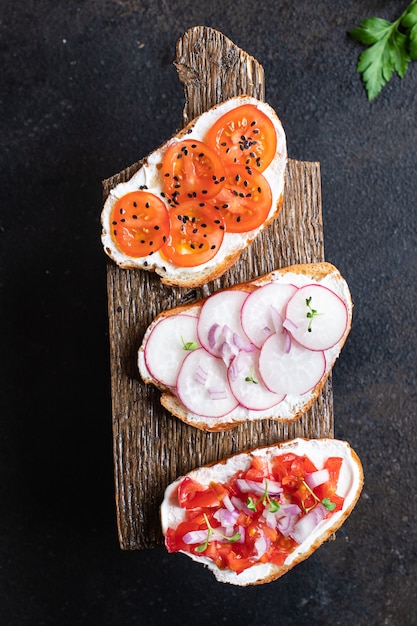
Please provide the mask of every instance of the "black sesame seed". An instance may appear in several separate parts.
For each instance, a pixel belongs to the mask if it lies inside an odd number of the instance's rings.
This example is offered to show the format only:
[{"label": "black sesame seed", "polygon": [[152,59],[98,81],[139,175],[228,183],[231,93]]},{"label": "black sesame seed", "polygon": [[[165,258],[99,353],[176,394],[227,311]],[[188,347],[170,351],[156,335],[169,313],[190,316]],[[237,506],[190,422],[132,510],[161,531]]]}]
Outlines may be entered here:
[{"label": "black sesame seed", "polygon": [[169,177],[171,175],[169,173],[165,173],[164,175],[165,177]]},{"label": "black sesame seed", "polygon": [[146,261],[144,261],[144,265],[145,267],[148,266],[148,262]]},{"label": "black sesame seed", "polygon": [[135,214],[133,214],[132,217],[133,219],[137,219],[137,215]]},{"label": "black sesame seed", "polygon": [[113,221],[112,224],[113,225],[117,225],[117,221]]},{"label": "black sesame seed", "polygon": [[160,228],[160,226],[159,225],[155,225],[154,228],[155,230],[159,230]]},{"label": "black sesame seed", "polygon": [[198,247],[199,247],[199,249],[203,248],[204,244],[202,243],[200,243]]},{"label": "black sesame seed", "polygon": [[118,231],[114,230],[113,231],[114,236],[117,236],[117,232]]},{"label": "black sesame seed", "polygon": [[260,132],[260,130],[258,129],[254,129],[253,132],[255,134],[259,134]]},{"label": "black sesame seed", "polygon": [[241,217],[239,216],[238,216],[236,221],[239,222],[241,221]]},{"label": "black sesame seed", "polygon": [[137,207],[137,202],[135,201],[133,201],[133,206],[136,207]]},{"label": "black sesame seed", "polygon": [[198,229],[196,228],[192,230],[192,233],[195,234],[198,232]]},{"label": "black sesame seed", "polygon": [[216,245],[212,245],[211,248],[213,251],[216,247]]},{"label": "black sesame seed", "polygon": [[206,228],[207,226],[207,224],[206,223],[202,223],[200,226],[202,227],[200,228]]},{"label": "black sesame seed", "polygon": [[120,222],[124,223],[125,221],[126,223],[126,219],[125,218],[121,218]]},{"label": "black sesame seed", "polygon": [[251,123],[251,127],[255,126],[256,125],[256,121],[252,121]]},{"label": "black sesame seed", "polygon": [[150,205],[148,201],[145,205],[146,208],[150,208]]}]

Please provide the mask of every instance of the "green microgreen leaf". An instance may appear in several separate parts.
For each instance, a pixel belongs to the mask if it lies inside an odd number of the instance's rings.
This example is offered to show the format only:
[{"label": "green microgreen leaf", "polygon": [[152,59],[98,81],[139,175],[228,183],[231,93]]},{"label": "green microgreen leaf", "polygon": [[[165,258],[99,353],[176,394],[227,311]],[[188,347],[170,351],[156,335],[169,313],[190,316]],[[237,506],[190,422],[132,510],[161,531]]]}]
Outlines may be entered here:
[{"label": "green microgreen leaf", "polygon": [[308,298],[306,298],[306,305],[309,309],[306,315],[306,317],[310,320],[308,328],[308,332],[312,332],[312,323],[314,318],[320,315],[317,310],[311,307],[311,302],[312,298],[311,296]]},{"label": "green microgreen leaf", "polygon": [[328,498],[324,498],[321,502],[323,505],[328,511],[332,511],[336,508],[336,504],[333,502],[327,497]]},{"label": "green microgreen leaf", "polygon": [[246,504],[249,509],[253,511],[256,511],[256,506],[257,504],[251,496],[249,496],[247,500]]},{"label": "green microgreen leaf", "polygon": [[400,78],[404,77],[410,61],[417,58],[417,0],[412,0],[403,13],[393,22],[376,17],[370,17],[360,22],[360,26],[348,31],[349,36],[368,47],[365,51],[360,54],[357,65],[357,72],[361,74],[369,101],[373,100],[396,72]]},{"label": "green microgreen leaf", "polygon": [[254,371],[251,367],[249,376],[245,377],[245,381],[247,382],[251,382],[255,384],[258,384],[258,382],[254,377]]},{"label": "green microgreen leaf", "polygon": [[186,350],[190,350],[188,351],[194,350],[198,348],[198,343],[196,342],[191,341],[189,342],[185,342],[184,338],[181,335],[181,340],[183,345],[183,349]]},{"label": "green microgreen leaf", "polygon": [[207,526],[207,537],[205,541],[201,544],[195,547],[194,550],[195,552],[200,553],[204,552],[207,548],[209,543],[210,538],[214,535],[217,535],[223,539],[227,540],[228,542],[233,543],[237,541],[241,538],[241,533],[236,532],[230,537],[225,535],[221,533],[215,528],[213,528],[210,524],[206,514],[204,512],[203,516]]},{"label": "green microgreen leaf", "polygon": [[280,503],[276,500],[271,498],[268,493],[268,483],[265,479],[265,485],[264,492],[262,496],[259,500],[255,501],[251,496],[248,497],[246,503],[247,507],[251,510],[256,511],[257,506],[261,501],[264,507],[269,506],[269,511],[273,513],[278,511],[280,507]]}]

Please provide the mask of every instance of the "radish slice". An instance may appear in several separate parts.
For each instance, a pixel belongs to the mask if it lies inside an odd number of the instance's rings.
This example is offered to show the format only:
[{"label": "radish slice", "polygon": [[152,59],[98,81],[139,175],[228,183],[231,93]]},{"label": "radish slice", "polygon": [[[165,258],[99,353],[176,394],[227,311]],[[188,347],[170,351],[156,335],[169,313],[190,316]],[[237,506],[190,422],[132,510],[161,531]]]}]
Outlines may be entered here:
[{"label": "radish slice", "polygon": [[311,350],[326,350],[338,343],[342,338],[347,328],[348,316],[346,305],[340,297],[328,288],[317,284],[302,286],[292,297],[287,304],[286,315],[289,322],[283,324],[294,338],[302,345]]},{"label": "radish slice", "polygon": [[269,336],[261,350],[259,360],[259,371],[263,381],[268,389],[278,394],[301,395],[312,389],[321,379],[325,373],[326,363],[324,352],[307,350],[292,340],[289,351],[287,341],[287,332]]},{"label": "radish slice", "polygon": [[238,345],[239,341],[249,342],[242,328],[240,320],[240,311],[243,304],[248,295],[247,292],[239,290],[226,290],[211,295],[204,303],[201,309],[198,322],[197,331],[200,343],[208,352],[214,356],[221,357],[225,345],[230,347],[233,341],[233,334],[235,334],[236,349],[235,354],[242,347]]},{"label": "radish slice", "polygon": [[274,315],[279,315],[284,321],[284,314],[286,305],[289,300],[297,290],[296,286],[289,284],[269,283],[253,291],[246,299],[241,310],[241,321],[242,327],[247,336],[257,348],[261,348],[266,339],[276,330],[274,322]]},{"label": "radish slice", "polygon": [[276,405],[284,399],[284,395],[275,393],[266,388],[261,378],[258,367],[259,349],[249,353],[242,351],[237,355],[228,369],[228,380],[232,392],[241,405],[251,410],[264,410]]},{"label": "radish slice", "polygon": [[[232,393],[227,381],[227,370],[223,361],[211,355],[202,347],[189,353],[183,361],[176,383],[177,393],[180,400],[190,412],[206,417],[221,417],[238,407],[238,402]],[[200,375],[201,371],[207,372],[207,377],[203,383]]]},{"label": "radish slice", "polygon": [[154,379],[167,386],[171,387],[175,386],[178,373],[184,359],[189,353],[188,345],[197,344],[197,317],[185,315],[175,315],[161,319],[155,326],[151,332],[145,345],[144,354],[146,366]]}]

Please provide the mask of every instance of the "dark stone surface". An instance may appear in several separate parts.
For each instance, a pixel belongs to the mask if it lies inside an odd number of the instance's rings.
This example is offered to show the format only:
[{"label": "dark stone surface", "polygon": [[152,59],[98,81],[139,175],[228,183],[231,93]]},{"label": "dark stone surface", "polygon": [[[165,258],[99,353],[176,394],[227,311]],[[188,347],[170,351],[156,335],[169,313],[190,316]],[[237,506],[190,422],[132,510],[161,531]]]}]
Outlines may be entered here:
[{"label": "dark stone surface", "polygon": [[[25,0],[3,7],[0,26],[2,67],[0,124],[2,138],[0,252],[1,341],[0,518],[0,623],[6,626],[204,624],[337,624],[408,625],[417,623],[413,606],[417,580],[416,479],[416,330],[417,229],[416,225],[417,63],[411,64],[403,81],[395,77],[371,105],[354,67],[361,49],[345,32],[372,14],[393,20],[408,3],[374,1],[260,2],[115,0],[62,2]],[[100,244],[101,181],[156,148],[178,126],[184,101],[173,63],[176,41],[188,27],[203,24],[217,28],[264,64],[267,100],[275,107],[286,128],[290,158],[321,162],[326,256],[348,279],[355,304],[354,327],[333,373],[336,436],[349,440],[362,458],[366,480],[363,496],[336,538],[280,580],[265,586],[242,589],[217,584],[210,573],[180,555],[169,555],[162,549],[125,553],[118,548],[114,506],[105,271],[106,259]]]}]

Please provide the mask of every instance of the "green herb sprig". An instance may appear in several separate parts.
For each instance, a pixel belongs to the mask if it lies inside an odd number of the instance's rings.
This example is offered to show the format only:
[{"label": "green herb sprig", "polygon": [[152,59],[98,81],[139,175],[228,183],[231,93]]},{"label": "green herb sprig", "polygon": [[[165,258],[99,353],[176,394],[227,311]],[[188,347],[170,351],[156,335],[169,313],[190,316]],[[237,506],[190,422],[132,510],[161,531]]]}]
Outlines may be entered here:
[{"label": "green herb sprig", "polygon": [[241,534],[238,532],[234,533],[233,535],[229,537],[224,535],[210,525],[209,521],[206,514],[204,514],[204,518],[207,526],[207,536],[206,540],[195,548],[195,552],[200,553],[204,552],[207,549],[209,541],[212,535],[217,535],[222,538],[225,539],[231,543],[233,543],[237,541],[241,538]]},{"label": "green herb sprig", "polygon": [[191,342],[193,341],[187,342],[186,343],[184,339],[181,335],[181,340],[183,345],[183,349],[189,351],[190,351],[194,350],[198,348],[198,346],[197,342]]},{"label": "green herb sprig", "polygon": [[311,300],[312,298],[310,295],[310,297],[306,299],[306,305],[309,310],[308,311],[306,315],[306,317],[310,320],[308,328],[308,332],[312,332],[312,323],[314,318],[320,315],[320,314],[317,310],[312,308],[311,304]]},{"label": "green herb sprig", "polygon": [[269,511],[273,513],[279,511],[280,505],[278,501],[269,497],[268,490],[268,484],[266,479],[265,482],[265,487],[263,495],[260,499],[256,501],[250,496],[248,498],[246,504],[249,509],[255,511],[258,503],[261,502],[265,508],[269,504]]},{"label": "green herb sprig", "polygon": [[395,71],[401,79],[405,76],[410,61],[417,59],[417,0],[412,0],[403,13],[393,22],[377,17],[370,17],[360,22],[360,26],[347,32],[351,37],[368,47],[360,54],[357,65],[357,72],[361,74],[369,101],[373,100],[392,77]]}]

